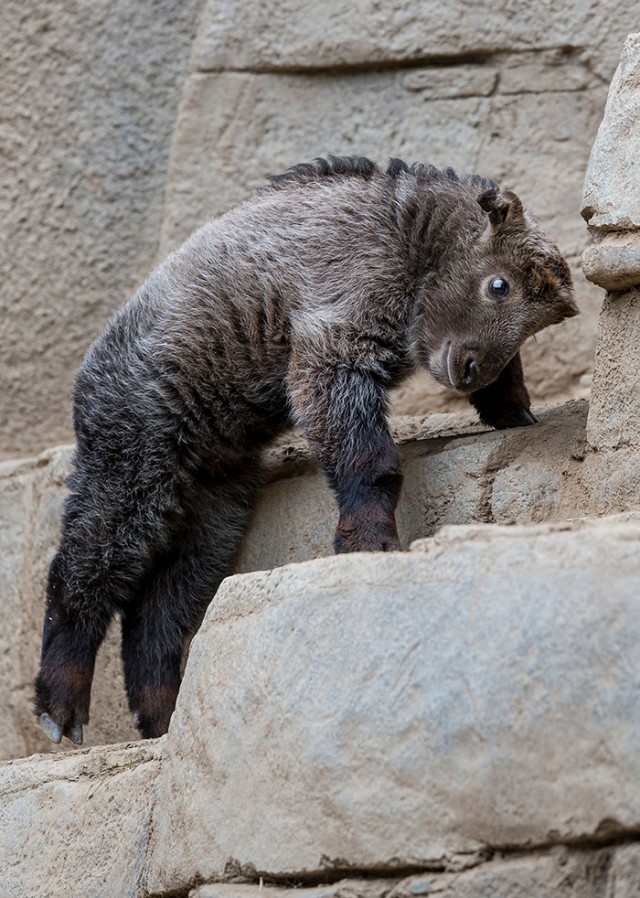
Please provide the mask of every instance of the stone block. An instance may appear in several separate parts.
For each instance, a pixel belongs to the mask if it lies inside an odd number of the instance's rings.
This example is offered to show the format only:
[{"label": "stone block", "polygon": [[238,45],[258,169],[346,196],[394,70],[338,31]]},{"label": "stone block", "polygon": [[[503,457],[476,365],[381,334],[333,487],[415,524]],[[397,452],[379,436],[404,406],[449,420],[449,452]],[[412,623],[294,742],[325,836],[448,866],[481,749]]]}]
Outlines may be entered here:
[{"label": "stone block", "polygon": [[387,898],[413,898],[436,895],[440,898],[599,898],[605,894],[608,898],[637,898],[640,869],[640,848],[637,844],[616,848],[575,850],[559,847],[543,852],[531,852],[494,858],[473,868],[455,873],[431,871],[405,879],[346,879],[330,884],[304,888],[292,888],[235,883],[222,883],[202,885],[190,892],[190,898]]},{"label": "stone block", "polygon": [[640,445],[640,342],[637,335],[640,331],[640,289],[634,288],[623,292],[608,294],[603,304],[600,316],[591,399],[587,427],[587,437],[590,445],[598,450],[628,447],[637,449]]},{"label": "stone block", "polygon": [[160,230],[171,139],[200,0],[158,0],[152,4],[87,2],[75,7],[61,0],[6,0],[2,7],[0,102],[3,112],[2,163],[0,170],[0,316],[2,320],[2,356],[0,360],[0,459],[29,455],[71,438],[69,398],[76,368],[111,313],[127,299],[154,261]]},{"label": "stone block", "polygon": [[160,765],[160,741],[149,741],[142,744],[77,751],[68,754],[40,755],[0,765],[0,793],[3,797],[0,812],[0,856],[2,863],[0,898],[65,898],[72,895],[90,895],[96,898],[138,898],[144,869],[154,788]]},{"label": "stone block", "polygon": [[630,232],[608,233],[595,239],[582,254],[582,266],[585,277],[589,280],[608,291],[621,291],[640,284],[640,233]]},{"label": "stone block", "polygon": [[591,228],[608,231],[631,230],[640,228],[640,192],[637,187],[640,176],[639,150],[640,146],[640,34],[631,34],[625,43],[619,65],[611,84],[604,114],[591,154],[585,180],[582,213]]},{"label": "stone block", "polygon": [[489,849],[606,840],[640,829],[640,757],[636,749],[640,715],[637,654],[640,517],[512,528],[492,525],[449,528],[405,553],[342,556],[226,579],[192,645],[177,708],[167,739],[150,842],[148,887],[151,893],[184,889],[190,882],[230,876],[323,876],[350,869],[391,872],[415,866],[457,869],[477,863]]},{"label": "stone block", "polygon": [[[573,402],[561,407],[540,412],[540,426],[488,433],[469,415],[437,415],[399,422],[393,433],[399,444],[405,481],[396,517],[401,541],[405,547],[418,538],[432,535],[443,525],[475,522],[524,523],[581,515],[585,507],[585,494],[581,481],[581,465],[585,450],[584,431],[587,407],[585,402]],[[305,442],[276,452],[269,462],[267,484],[262,488],[259,506],[241,548],[235,569],[239,572],[264,569],[332,554],[332,542],[337,520],[337,508],[323,476],[311,462]],[[623,500],[616,510],[628,508]]]},{"label": "stone block", "polygon": [[[541,421],[537,427],[486,433],[472,412],[397,420],[392,431],[400,445],[405,482],[397,516],[402,545],[432,534],[443,525],[487,521],[518,523],[577,516],[585,512],[587,493],[582,481],[586,403],[576,402],[538,413]],[[57,547],[66,476],[69,471],[71,448],[62,446],[29,461],[0,465],[0,620],[0,706],[7,724],[0,732],[0,758],[18,757],[57,749],[42,734],[31,712],[33,679],[38,669],[47,567]],[[336,505],[325,480],[311,460],[305,439],[292,432],[267,452],[267,480],[235,566],[238,571],[265,569],[330,554],[337,519]],[[120,660],[119,625],[114,623],[98,656],[92,693],[91,722],[85,729],[86,746],[138,738],[127,708]],[[609,512],[633,506],[624,482],[611,493],[614,479],[597,470],[590,485],[598,504]]]},{"label": "stone block", "polygon": [[356,4],[345,5],[332,0],[317,6],[303,4],[294,0],[268,0],[257,6],[249,0],[236,0],[223,4],[209,0],[205,5],[192,60],[197,69],[209,72],[227,69],[261,71],[353,67],[369,64],[389,65],[414,61],[503,53],[507,50],[526,52],[536,48],[567,50],[588,48],[602,56],[603,44],[609,49],[613,40],[620,42],[633,26],[635,8],[631,0],[624,0],[617,5],[615,28],[601,3],[572,0],[545,6],[543,16],[538,7],[522,2],[506,5],[480,0],[471,8],[462,0],[441,4],[434,0],[408,5],[401,0],[363,0]]}]

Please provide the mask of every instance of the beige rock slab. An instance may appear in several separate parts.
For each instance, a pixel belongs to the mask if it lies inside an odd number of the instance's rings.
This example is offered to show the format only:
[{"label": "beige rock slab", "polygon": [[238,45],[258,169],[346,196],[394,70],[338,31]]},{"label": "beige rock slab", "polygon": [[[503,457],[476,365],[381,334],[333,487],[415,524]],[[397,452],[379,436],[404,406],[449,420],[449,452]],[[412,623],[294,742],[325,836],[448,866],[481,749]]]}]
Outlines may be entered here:
[{"label": "beige rock slab", "polygon": [[623,292],[607,294],[600,315],[591,399],[587,427],[587,435],[590,445],[596,450],[608,450],[628,447],[637,450],[640,445],[640,339],[640,288],[633,288]]},{"label": "beige rock slab", "polygon": [[[579,514],[586,497],[580,482],[587,405],[583,402],[539,412],[541,425],[503,432],[484,432],[472,412],[396,420],[393,433],[400,443],[406,483],[397,514],[403,545],[434,532],[441,525],[476,521],[527,522]],[[60,447],[29,461],[0,465],[0,715],[7,725],[0,729],[0,759],[70,747],[66,741],[55,747],[45,738],[31,712],[33,679],[38,669],[47,567],[57,547],[66,477],[70,468],[71,447]],[[268,479],[237,561],[237,571],[256,570],[331,554],[337,508],[324,478],[310,460],[306,441],[299,435],[289,434],[267,453]],[[126,703],[120,659],[119,625],[115,622],[99,654],[92,692],[91,722],[85,729],[86,746],[137,739]],[[624,490],[606,510],[629,508]]]},{"label": "beige rock slab", "polygon": [[[487,433],[470,415],[436,415],[415,419],[410,430],[403,421],[393,434],[401,444],[401,460],[405,479],[397,514],[400,539],[405,548],[415,539],[431,535],[442,525],[477,522],[528,523],[584,514],[586,494],[581,475],[585,446],[584,432],[587,407],[585,402],[571,402],[557,408],[536,411],[540,419],[539,426]],[[332,542],[337,520],[337,508],[323,476],[309,460],[308,451],[299,448],[293,453],[280,452],[270,463],[269,480],[261,492],[260,503],[240,551],[235,569],[241,573],[332,554]],[[619,495],[618,511],[630,508]]]},{"label": "beige rock slab", "polygon": [[608,231],[639,229],[640,223],[640,34],[631,34],[625,42],[618,68],[611,83],[603,120],[600,126],[591,154],[585,180],[582,208],[582,215],[592,228]]},{"label": "beige rock slab", "polygon": [[585,277],[589,280],[608,291],[621,291],[640,284],[640,232],[623,232],[621,233],[607,233],[595,239],[582,254],[582,266]]},{"label": "beige rock slab", "polygon": [[602,898],[636,898],[640,891],[640,845],[636,843],[616,848],[573,850],[561,846],[547,851],[496,857],[471,869],[453,873],[430,872],[404,879],[346,879],[330,884],[304,888],[288,888],[230,883],[207,884],[197,887],[189,893],[189,898],[389,898],[415,898],[434,895],[440,898]]},{"label": "beige rock slab", "polygon": [[196,21],[198,0],[154,0],[153,4],[124,2],[71,4],[62,0],[3,0],[0,33],[0,106],[2,110],[2,164],[0,168],[0,345],[0,459],[28,455],[71,438],[70,393],[77,366],[109,315],[126,300],[154,262],[160,232],[171,139]]},{"label": "beige rock slab", "polygon": [[0,898],[74,898],[81,895],[93,898],[137,898],[144,867],[155,782],[159,771],[161,740],[130,745],[121,745],[54,755],[38,755],[0,765]]},{"label": "beige rock slab", "polygon": [[448,528],[408,553],[342,556],[227,579],[221,588],[192,647],[176,712],[169,731],[150,848],[148,887],[151,892],[183,888],[195,879],[218,879],[231,869],[250,875],[322,875],[323,871],[473,863],[486,846],[530,846],[635,832],[640,826],[640,756],[636,750],[640,715],[638,644],[639,638],[640,518],[519,528],[479,526]]},{"label": "beige rock slab", "polygon": [[509,50],[525,52],[538,48],[557,48],[570,58],[572,49],[600,59],[634,27],[634,4],[628,0],[617,3],[614,23],[607,7],[594,0],[574,0],[545,4],[543,15],[537,6],[524,2],[497,4],[481,0],[471,7],[463,0],[454,0],[445,4],[432,0],[411,4],[398,0],[361,0],[357,3],[345,4],[330,0],[320,5],[305,4],[294,0],[267,0],[259,4],[244,0],[223,3],[207,0],[194,49],[193,64],[200,70],[241,69],[258,70],[351,67],[374,63],[383,64],[404,63],[408,61],[500,53]]}]

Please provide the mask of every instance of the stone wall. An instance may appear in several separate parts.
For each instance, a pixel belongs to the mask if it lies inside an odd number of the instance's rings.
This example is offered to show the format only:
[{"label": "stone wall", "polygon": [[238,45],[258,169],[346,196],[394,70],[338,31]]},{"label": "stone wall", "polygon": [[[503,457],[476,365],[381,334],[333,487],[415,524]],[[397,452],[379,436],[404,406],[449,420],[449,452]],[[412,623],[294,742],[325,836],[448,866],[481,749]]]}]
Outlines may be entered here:
[{"label": "stone wall", "polygon": [[89,0],[78,4],[60,0],[4,0],[0,33],[0,105],[3,109],[0,178],[0,458],[23,456],[71,438],[70,393],[75,372],[90,342],[97,336],[109,315],[138,284],[155,261],[161,227],[170,142],[196,22],[199,0],[145,2]]},{"label": "stone wall", "polygon": [[[63,898],[78,894],[101,898],[396,898],[435,894],[460,898],[637,898],[640,886],[640,758],[636,749],[640,710],[637,693],[639,517],[630,515],[600,521],[550,525],[449,527],[405,553],[343,555],[227,579],[193,643],[170,732],[158,741],[37,756],[0,765],[0,898]],[[308,889],[284,891],[294,883]]]},{"label": "stone wall", "polygon": [[[532,3],[396,2],[347,4],[241,0],[207,1],[191,52],[200,2],[86,3],[77,8],[61,2],[4,3],[0,97],[7,111],[3,145],[0,252],[2,336],[0,367],[0,458],[26,456],[71,438],[69,394],[78,363],[110,313],[124,301],[158,258],[204,220],[244,198],[270,174],[301,160],[328,153],[366,153],[381,161],[393,154],[486,173],[518,189],[573,262],[582,316],[540,335],[524,352],[534,402],[585,395],[589,386],[600,292],[585,282],[576,265],[585,240],[578,212],[583,173],[624,37],[637,25],[638,0],[622,0],[613,6],[599,0]],[[401,389],[395,408],[410,413],[458,407],[459,401],[423,377]]]}]

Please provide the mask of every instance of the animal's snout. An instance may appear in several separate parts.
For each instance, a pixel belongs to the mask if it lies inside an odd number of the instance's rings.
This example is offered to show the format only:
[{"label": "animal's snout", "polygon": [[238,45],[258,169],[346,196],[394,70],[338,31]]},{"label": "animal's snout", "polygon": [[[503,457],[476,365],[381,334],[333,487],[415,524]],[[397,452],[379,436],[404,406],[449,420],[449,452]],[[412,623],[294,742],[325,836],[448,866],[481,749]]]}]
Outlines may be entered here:
[{"label": "animal's snout", "polygon": [[463,369],[463,379],[465,387],[472,390],[479,381],[479,368],[477,363],[473,356],[468,356],[464,362]]},{"label": "animal's snout", "polygon": [[459,390],[470,391],[476,389],[480,382],[481,375],[479,362],[476,353],[469,346],[455,347],[451,342],[447,342],[445,350],[445,365],[448,378],[452,387]]}]

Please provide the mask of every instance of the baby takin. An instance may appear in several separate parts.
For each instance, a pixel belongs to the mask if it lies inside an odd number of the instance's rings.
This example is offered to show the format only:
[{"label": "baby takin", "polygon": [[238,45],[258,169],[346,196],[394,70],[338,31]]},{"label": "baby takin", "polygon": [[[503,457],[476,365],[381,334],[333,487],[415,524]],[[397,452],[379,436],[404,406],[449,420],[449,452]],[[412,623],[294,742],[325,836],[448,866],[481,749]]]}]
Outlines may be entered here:
[{"label": "baby takin", "polygon": [[556,245],[547,238],[515,194],[486,179],[392,159],[386,171],[366,158],[348,157],[301,164],[276,177],[242,205],[204,226],[156,269],[88,351],[73,393],[77,445],[59,548],[49,572],[40,672],[35,683],[35,714],[54,743],[64,735],[80,745],[87,720],[96,652],[115,613],[121,615],[123,663],[129,706],[143,738],[166,732],[178,693],[182,649],[224,576],[229,573],[260,484],[260,449],[294,423],[302,428],[338,502],[335,552],[398,550],[395,510],[402,482],[398,451],[387,424],[387,391],[422,366],[442,385],[466,393],[485,425],[500,428],[534,424],[518,350],[529,336],[576,313],[569,268]]}]

